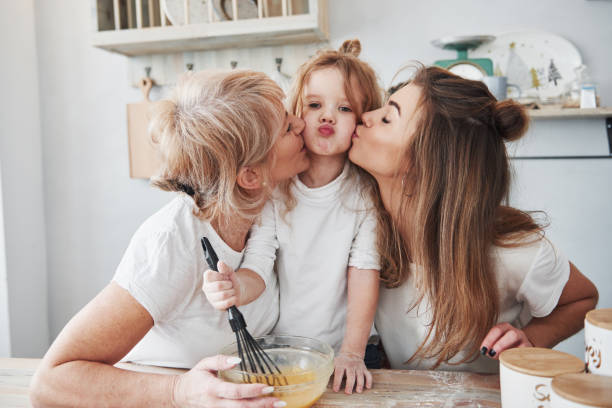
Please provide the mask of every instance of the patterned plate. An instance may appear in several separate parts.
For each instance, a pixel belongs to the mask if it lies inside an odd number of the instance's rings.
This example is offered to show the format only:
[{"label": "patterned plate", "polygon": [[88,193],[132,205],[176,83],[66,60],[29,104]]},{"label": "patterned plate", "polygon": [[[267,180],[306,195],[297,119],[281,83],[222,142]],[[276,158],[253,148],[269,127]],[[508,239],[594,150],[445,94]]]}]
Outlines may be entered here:
[{"label": "patterned plate", "polygon": [[486,57],[493,60],[495,75],[508,76],[508,83],[515,84],[521,88],[521,96],[512,88],[508,88],[508,96],[514,98],[537,98],[543,101],[552,101],[560,97],[569,90],[571,83],[576,77],[576,70],[582,63],[581,55],[575,46],[565,39],[552,33],[532,31],[499,34],[492,42],[486,43],[468,53],[470,58]]}]

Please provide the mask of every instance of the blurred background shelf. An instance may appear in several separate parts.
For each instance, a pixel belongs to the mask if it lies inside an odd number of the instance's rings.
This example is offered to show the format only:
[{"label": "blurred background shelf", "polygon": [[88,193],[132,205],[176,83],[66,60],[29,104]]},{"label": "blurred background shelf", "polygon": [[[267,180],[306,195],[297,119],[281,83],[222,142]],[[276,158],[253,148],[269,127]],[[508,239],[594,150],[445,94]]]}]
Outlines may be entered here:
[{"label": "blurred background shelf", "polygon": [[597,107],[599,108],[583,109],[577,108],[535,109],[528,110],[529,114],[532,119],[573,119],[588,118],[601,118],[612,117],[612,107]]}]

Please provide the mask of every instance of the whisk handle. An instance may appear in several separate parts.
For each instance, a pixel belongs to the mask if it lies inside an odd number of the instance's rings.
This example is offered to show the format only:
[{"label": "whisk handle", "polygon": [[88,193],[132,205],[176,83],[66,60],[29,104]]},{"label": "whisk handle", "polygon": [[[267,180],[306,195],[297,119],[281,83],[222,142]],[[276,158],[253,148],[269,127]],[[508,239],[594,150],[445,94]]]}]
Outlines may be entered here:
[{"label": "whisk handle", "polygon": [[218,272],[217,264],[219,260],[210,242],[206,237],[202,237],[201,242],[205,257],[210,269]]},{"label": "whisk handle", "polygon": [[[235,306],[231,306],[228,310],[228,319],[233,332],[237,332],[238,331],[246,328],[246,323],[244,318],[242,314]],[[219,260],[210,242],[206,237],[202,237],[201,242],[206,260],[208,264],[210,269],[218,272],[217,264]]]}]

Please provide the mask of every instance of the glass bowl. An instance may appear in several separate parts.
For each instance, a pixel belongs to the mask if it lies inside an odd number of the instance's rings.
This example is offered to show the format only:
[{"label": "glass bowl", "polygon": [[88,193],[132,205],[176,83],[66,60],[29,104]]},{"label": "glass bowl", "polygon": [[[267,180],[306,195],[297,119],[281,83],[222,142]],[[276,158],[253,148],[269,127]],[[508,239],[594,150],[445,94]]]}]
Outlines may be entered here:
[{"label": "glass bowl", "polygon": [[[310,407],[318,400],[325,390],[333,370],[333,363],[334,353],[331,347],[325,343],[318,340],[305,337],[278,335],[271,335],[260,337],[255,339],[261,347],[281,370],[283,375],[276,378],[287,381],[289,385],[282,385],[274,384],[274,391],[272,395],[286,402],[288,408],[295,408]],[[236,383],[253,382],[259,382],[266,383],[266,378],[261,376],[256,380],[251,372],[241,370],[239,365],[232,369],[219,371],[218,376],[227,381]],[[220,350],[221,355],[238,356],[236,342]]]}]

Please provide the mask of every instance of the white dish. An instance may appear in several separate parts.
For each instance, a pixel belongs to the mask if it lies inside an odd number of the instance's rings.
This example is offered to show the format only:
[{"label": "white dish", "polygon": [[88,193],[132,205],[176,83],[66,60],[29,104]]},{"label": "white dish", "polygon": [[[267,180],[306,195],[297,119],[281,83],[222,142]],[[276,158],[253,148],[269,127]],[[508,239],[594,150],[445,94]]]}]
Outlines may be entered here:
[{"label": "white dish", "polygon": [[[552,33],[533,31],[502,33],[492,41],[482,45],[468,53],[470,58],[489,58],[493,61],[495,74],[508,77],[508,82],[519,86],[522,92],[520,97],[531,97],[546,101],[558,98],[568,91],[571,83],[576,77],[575,69],[582,64],[582,58],[576,47],[565,39]],[[516,91],[509,89],[508,96],[515,98],[519,97]]]},{"label": "white dish", "polygon": [[[173,25],[178,26],[185,24],[185,13],[184,0],[161,0],[161,5],[164,12],[168,19]],[[208,23],[208,15],[207,0],[189,0],[189,23],[191,24]]]}]

